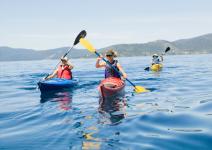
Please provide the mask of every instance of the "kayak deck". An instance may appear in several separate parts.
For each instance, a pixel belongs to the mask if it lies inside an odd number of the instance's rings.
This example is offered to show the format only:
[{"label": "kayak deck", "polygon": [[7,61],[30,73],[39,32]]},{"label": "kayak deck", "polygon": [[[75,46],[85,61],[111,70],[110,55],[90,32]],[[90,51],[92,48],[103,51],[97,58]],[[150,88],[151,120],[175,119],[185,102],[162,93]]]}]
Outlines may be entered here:
[{"label": "kayak deck", "polygon": [[46,82],[38,82],[39,90],[40,88],[41,93],[49,92],[50,91],[61,90],[65,88],[69,88],[73,87],[78,83],[78,79],[77,78],[69,79],[55,78],[55,79],[44,81]]},{"label": "kayak deck", "polygon": [[122,80],[114,77],[110,77],[105,79],[99,84],[98,89],[98,91],[100,95],[103,99],[108,98],[114,97],[115,96],[120,95],[124,93],[125,83],[126,82]]},{"label": "kayak deck", "polygon": [[156,70],[154,71],[162,69],[162,64],[155,64],[151,66],[151,70]]}]

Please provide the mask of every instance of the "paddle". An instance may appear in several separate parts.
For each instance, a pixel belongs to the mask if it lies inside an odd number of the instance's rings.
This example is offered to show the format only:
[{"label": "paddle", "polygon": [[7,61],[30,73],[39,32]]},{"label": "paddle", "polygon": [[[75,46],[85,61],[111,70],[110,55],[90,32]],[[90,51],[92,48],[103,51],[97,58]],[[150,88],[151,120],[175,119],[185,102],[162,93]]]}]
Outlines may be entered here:
[{"label": "paddle", "polygon": [[[83,38],[82,38],[79,40],[82,45],[90,51],[94,53],[96,53],[100,58],[100,54],[99,53],[95,51],[94,47],[86,40]],[[143,92],[147,92],[149,91],[144,88],[139,86],[135,86],[130,80],[126,79],[129,83],[135,87],[135,93]],[[124,75],[119,71],[106,60],[103,58],[104,61],[108,64],[122,76]]]},{"label": "paddle", "polygon": [[[78,35],[75,40],[73,45],[66,53],[63,57],[65,57],[76,44],[78,44],[80,39],[85,37],[86,35],[86,31],[84,30],[82,30]],[[58,63],[51,71],[45,78],[46,79],[58,65],[61,61],[61,59]]]},{"label": "paddle", "polygon": [[[170,50],[170,47],[167,47],[165,51],[162,55],[163,55]],[[147,67],[143,70],[149,70],[150,67]]]}]

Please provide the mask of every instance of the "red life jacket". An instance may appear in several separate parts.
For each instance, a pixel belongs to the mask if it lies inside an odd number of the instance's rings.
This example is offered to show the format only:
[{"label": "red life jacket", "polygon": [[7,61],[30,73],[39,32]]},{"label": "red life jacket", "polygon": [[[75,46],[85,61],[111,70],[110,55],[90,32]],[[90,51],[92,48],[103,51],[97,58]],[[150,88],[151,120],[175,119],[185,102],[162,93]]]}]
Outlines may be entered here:
[{"label": "red life jacket", "polygon": [[58,69],[58,78],[72,79],[72,73],[69,69],[68,67],[70,66],[66,65],[64,69],[62,69],[62,65],[60,65]]}]

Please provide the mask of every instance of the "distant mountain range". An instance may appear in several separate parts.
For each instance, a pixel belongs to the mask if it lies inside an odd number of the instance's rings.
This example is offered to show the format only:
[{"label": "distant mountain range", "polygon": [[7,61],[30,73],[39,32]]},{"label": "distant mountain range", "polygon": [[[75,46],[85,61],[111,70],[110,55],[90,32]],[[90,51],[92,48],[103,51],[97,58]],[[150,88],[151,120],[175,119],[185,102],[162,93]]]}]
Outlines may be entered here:
[{"label": "distant mountain range", "polygon": [[[59,59],[71,48],[69,47],[64,47],[55,49],[45,50],[38,50],[20,49],[21,48],[17,49],[8,47],[0,47],[0,61],[16,61],[33,60],[48,60]],[[72,58],[86,56],[91,53],[91,52],[85,49],[74,49],[74,48],[69,52],[68,57],[68,58]]]},{"label": "distant mountain range", "polygon": [[[106,51],[110,49],[114,51],[118,52],[118,57],[127,57],[146,56],[151,56],[155,53],[159,55],[165,52],[165,49],[170,46],[171,50],[165,54],[168,55],[180,55],[199,54],[212,54],[212,34],[208,34],[206,35],[205,35],[189,39],[183,39],[172,42],[167,41],[163,40],[159,40],[143,44],[123,44],[110,46],[99,50],[99,53],[103,55],[104,56]],[[95,53],[91,55],[80,57],[81,58],[93,58],[97,57]]]},{"label": "distant mountain range", "polygon": [[[166,54],[171,55],[177,55],[200,54],[212,54],[212,34],[208,34],[206,35],[205,35],[189,39],[183,39],[172,42],[167,41],[163,40],[159,40],[143,44],[124,44],[114,45],[104,48],[95,50],[104,56],[104,55],[107,50],[111,49],[117,52],[119,57],[127,57],[146,56],[150,56],[156,53],[159,55],[163,53],[168,46],[172,49]],[[55,59],[60,59],[62,55],[63,55],[68,51],[70,47],[65,47],[47,50],[38,50],[40,51],[25,49],[19,49],[7,47],[0,47],[0,61],[12,61],[35,60],[43,60],[48,59],[46,60]],[[96,58],[97,56],[89,51],[85,49],[75,49],[73,48],[68,55],[68,58]]]}]

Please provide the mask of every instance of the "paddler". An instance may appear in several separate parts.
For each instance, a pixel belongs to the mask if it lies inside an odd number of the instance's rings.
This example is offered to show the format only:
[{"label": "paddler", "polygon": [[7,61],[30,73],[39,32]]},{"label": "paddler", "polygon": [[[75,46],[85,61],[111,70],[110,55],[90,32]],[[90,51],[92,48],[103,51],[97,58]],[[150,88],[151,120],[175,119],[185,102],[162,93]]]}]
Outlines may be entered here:
[{"label": "paddler", "polygon": [[57,75],[58,75],[58,78],[72,79],[72,74],[71,70],[72,70],[74,66],[73,65],[68,59],[67,57],[63,57],[62,55],[61,60],[62,65],[60,65],[56,71],[50,76],[48,76],[45,80],[45,76],[43,79],[44,82],[46,79],[50,79]]},{"label": "paddler", "polygon": [[[118,72],[115,70],[109,65],[105,62],[104,62],[100,64],[99,63],[101,59],[102,61],[103,57],[100,53],[100,57],[97,60],[96,64],[96,68],[106,67],[105,68],[105,78],[112,77],[121,78]],[[117,52],[115,52],[112,50],[107,50],[105,54],[105,57],[109,60],[107,61],[123,74],[123,78],[126,79],[127,79],[127,75],[123,70],[120,64],[117,60],[114,60],[114,57],[117,57]]]},{"label": "paddler", "polygon": [[151,60],[151,64],[154,65],[155,64],[159,64],[159,62],[163,62],[163,58],[162,55],[160,55],[161,59],[161,60],[158,59],[158,55],[156,54],[155,53],[152,57],[154,58]]}]

